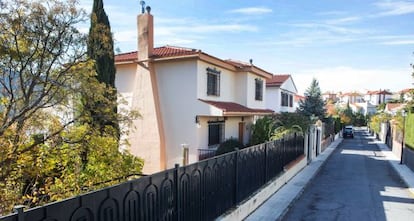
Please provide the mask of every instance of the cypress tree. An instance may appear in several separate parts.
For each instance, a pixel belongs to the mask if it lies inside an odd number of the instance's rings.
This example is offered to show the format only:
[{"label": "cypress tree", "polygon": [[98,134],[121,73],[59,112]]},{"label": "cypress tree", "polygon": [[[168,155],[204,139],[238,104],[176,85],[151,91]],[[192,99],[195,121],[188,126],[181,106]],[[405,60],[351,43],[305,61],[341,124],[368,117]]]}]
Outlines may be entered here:
[{"label": "cypress tree", "polygon": [[[109,100],[109,104],[103,104],[96,102],[92,104],[87,102],[85,109],[90,112],[92,119],[92,124],[102,131],[108,125],[114,127],[119,137],[119,132],[118,123],[116,118],[117,108],[117,95],[115,87],[115,76],[116,72],[114,60],[114,55],[113,40],[109,20],[107,15],[105,12],[103,4],[103,0],[94,0],[91,16],[91,25],[89,30],[88,47],[87,52],[89,57],[95,61],[95,65],[98,81],[105,84],[109,89],[104,96]],[[110,108],[106,105],[112,106]],[[104,111],[104,109],[108,110],[110,111]]]},{"label": "cypress tree", "polygon": [[309,117],[313,115],[319,118],[319,119],[323,119],[325,117],[326,111],[325,107],[325,103],[322,98],[321,93],[321,92],[318,81],[315,79],[313,79],[311,84],[309,88],[306,91],[305,97],[306,97],[304,101],[300,101],[298,111],[304,115]]}]

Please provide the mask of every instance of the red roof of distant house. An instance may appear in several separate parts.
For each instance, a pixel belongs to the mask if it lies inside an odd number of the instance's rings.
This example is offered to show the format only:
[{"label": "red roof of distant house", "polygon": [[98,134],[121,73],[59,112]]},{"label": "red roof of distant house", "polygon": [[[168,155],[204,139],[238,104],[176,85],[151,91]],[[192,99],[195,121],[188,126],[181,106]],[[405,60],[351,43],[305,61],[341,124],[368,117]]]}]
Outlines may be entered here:
[{"label": "red roof of distant house", "polygon": [[223,111],[223,115],[227,115],[242,114],[240,113],[247,114],[260,114],[258,113],[265,114],[270,114],[274,112],[273,110],[265,109],[257,109],[249,108],[240,104],[232,102],[213,101],[198,99],[201,101],[222,110]]},{"label": "red roof of distant house", "polygon": [[403,103],[387,103],[385,109],[390,111],[396,109],[400,109],[404,107],[406,105]]},{"label": "red roof of distant house", "polygon": [[344,93],[340,95],[341,97],[348,96],[361,96],[361,94],[357,92],[346,92],[348,93]]},{"label": "red roof of distant house", "polygon": [[273,75],[273,77],[271,79],[267,80],[266,85],[267,86],[280,86],[291,76],[289,75]]},{"label": "red roof of distant house", "polygon": [[402,94],[408,93],[412,91],[414,91],[414,88],[408,88],[403,90],[402,90],[398,93],[404,93]]},{"label": "red roof of distant house", "polygon": [[367,95],[380,95],[378,94],[385,95],[392,95],[392,93],[386,90],[380,90],[378,91],[367,91]]},{"label": "red roof of distant house", "polygon": [[294,96],[294,100],[298,102],[298,101],[303,100],[305,100],[305,97],[297,94],[295,95]]}]

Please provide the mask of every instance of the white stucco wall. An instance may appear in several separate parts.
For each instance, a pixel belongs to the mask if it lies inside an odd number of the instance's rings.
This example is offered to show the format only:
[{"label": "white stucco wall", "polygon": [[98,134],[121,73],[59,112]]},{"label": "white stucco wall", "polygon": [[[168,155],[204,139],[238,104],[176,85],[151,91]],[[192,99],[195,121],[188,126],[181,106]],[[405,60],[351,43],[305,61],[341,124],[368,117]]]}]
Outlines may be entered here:
[{"label": "white stucco wall", "polygon": [[281,95],[280,88],[278,87],[266,87],[266,108],[273,110],[277,113],[281,112],[280,111],[281,103]]},{"label": "white stucco wall", "polygon": [[[247,83],[246,87],[247,93],[247,107],[257,109],[265,109],[266,96],[265,92],[266,84],[266,79],[262,77],[251,73],[247,73]],[[255,79],[260,79],[263,81],[262,96],[262,100],[256,100],[255,97]]]},{"label": "white stucco wall", "polygon": [[[197,61],[198,65],[196,73],[197,73],[197,97],[204,100],[219,101],[235,101],[236,97],[235,92],[236,73],[230,71],[226,69],[213,65],[207,63],[202,61]],[[211,95],[207,95],[207,68],[215,69],[220,72],[220,92],[219,96]]]},{"label": "white stucco wall", "polygon": [[160,105],[164,128],[167,168],[171,168],[177,163],[182,164],[182,144],[188,144],[189,148],[189,158],[190,162],[196,161],[197,133],[197,126],[195,122],[196,112],[196,107],[199,102],[197,99],[197,64],[195,60],[187,60],[189,61],[171,62],[160,62],[156,63],[156,70],[160,100]]}]

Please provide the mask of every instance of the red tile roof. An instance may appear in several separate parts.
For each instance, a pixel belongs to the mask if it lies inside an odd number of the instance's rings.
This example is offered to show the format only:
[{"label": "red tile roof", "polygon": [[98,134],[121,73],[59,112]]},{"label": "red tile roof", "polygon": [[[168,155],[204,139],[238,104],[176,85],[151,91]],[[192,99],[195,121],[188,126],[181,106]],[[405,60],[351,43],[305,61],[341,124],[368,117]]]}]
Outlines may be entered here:
[{"label": "red tile roof", "polygon": [[[153,49],[153,53],[152,58],[157,58],[170,57],[179,56],[194,55],[200,53],[201,51],[196,49],[186,48],[180,47],[170,46],[166,46],[155,48]],[[132,61],[138,60],[138,55],[137,51],[133,52],[124,53],[116,55],[115,56],[115,62],[119,62]]]},{"label": "red tile roof", "polygon": [[402,94],[408,93],[412,91],[414,91],[414,88],[408,88],[403,90],[402,90],[398,93],[404,93]]},{"label": "red tile roof", "polygon": [[266,85],[269,86],[280,86],[291,76],[289,75],[273,75],[273,77],[271,79],[267,80]]},{"label": "red tile roof", "polygon": [[298,102],[302,100],[306,100],[304,99],[307,97],[303,96],[296,94],[295,96],[294,94],[294,99],[297,103]]},{"label": "red tile roof", "polygon": [[343,97],[348,96],[353,97],[357,96],[361,96],[363,95],[358,92],[346,92],[348,93],[344,93],[339,96]]},{"label": "red tile roof", "polygon": [[232,102],[213,101],[198,99],[201,101],[222,110],[224,116],[228,115],[241,114],[270,114],[274,112],[273,110],[265,109],[257,109],[249,108],[240,104]]},{"label": "red tile roof", "polygon": [[[213,59],[213,61],[220,65],[226,65],[232,68],[237,71],[248,71],[256,74],[265,78],[269,78],[272,74],[251,64],[239,61],[231,60],[223,60],[219,58],[209,55],[205,53],[200,50],[189,48],[180,47],[174,46],[167,46],[169,45],[161,47],[155,48],[154,47],[152,56],[150,58],[156,59],[165,58],[180,58],[191,56],[197,57],[202,57],[205,59]],[[129,62],[133,62],[138,60],[138,54],[136,50],[135,52],[131,52],[115,55],[115,63]]]},{"label": "red tile roof", "polygon": [[386,95],[392,95],[392,93],[386,90],[380,90],[378,91],[367,91],[367,95],[379,95],[377,94]]},{"label": "red tile roof", "polygon": [[406,104],[400,103],[387,103],[385,109],[390,111],[396,109],[400,109],[406,106],[404,105]]}]

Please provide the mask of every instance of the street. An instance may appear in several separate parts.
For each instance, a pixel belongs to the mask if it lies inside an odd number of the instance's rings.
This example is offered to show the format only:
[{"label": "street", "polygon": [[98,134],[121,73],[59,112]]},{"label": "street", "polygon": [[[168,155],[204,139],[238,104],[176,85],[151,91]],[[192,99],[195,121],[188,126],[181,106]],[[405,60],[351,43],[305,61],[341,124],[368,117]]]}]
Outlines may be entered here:
[{"label": "street", "polygon": [[391,167],[388,162],[382,159],[382,155],[375,144],[369,140],[367,131],[363,130],[356,130],[354,139],[344,139],[313,180],[307,187],[302,195],[290,209],[282,220],[313,220],[362,220],[366,221],[370,220],[374,221],[391,220],[414,220],[414,195],[406,189],[404,184]]}]

